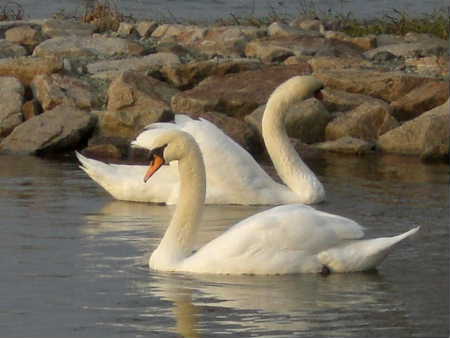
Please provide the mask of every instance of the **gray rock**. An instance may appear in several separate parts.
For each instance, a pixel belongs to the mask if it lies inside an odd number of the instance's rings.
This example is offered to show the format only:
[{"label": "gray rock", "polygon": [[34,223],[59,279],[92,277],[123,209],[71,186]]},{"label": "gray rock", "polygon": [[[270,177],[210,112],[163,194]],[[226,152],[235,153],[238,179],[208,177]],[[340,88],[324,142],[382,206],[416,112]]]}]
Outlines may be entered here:
[{"label": "gray rock", "polygon": [[28,54],[27,49],[22,46],[4,39],[0,39],[0,58],[8,58],[24,56]]},{"label": "gray rock", "polygon": [[0,77],[0,137],[6,137],[12,130],[23,122],[22,107],[24,91],[24,87],[16,78],[10,77]]},{"label": "gray rock", "polygon": [[381,52],[387,52],[394,55],[398,57],[415,57],[420,56],[439,55],[447,52],[448,47],[448,43],[443,41],[433,40],[428,41],[424,41],[411,43],[407,43],[392,44],[372,49],[364,53],[364,56],[368,58],[368,59],[372,59],[377,56]]},{"label": "gray rock", "polygon": [[39,115],[26,121],[14,129],[12,133],[3,140],[0,144],[0,152],[5,153],[30,154],[37,154],[61,151],[75,148],[91,131],[95,125],[96,119],[94,115],[78,109],[72,106],[60,105],[54,109]]},{"label": "gray rock", "polygon": [[115,56],[119,55],[134,56],[141,55],[144,51],[144,47],[135,42],[120,38],[105,37],[101,36],[91,37],[69,36],[67,37],[58,37],[46,40],[37,46],[34,50],[33,55],[36,56],[50,56],[73,57],[102,56]]},{"label": "gray rock", "polygon": [[156,53],[140,57],[126,58],[124,59],[108,61],[101,61],[88,64],[87,67],[88,72],[96,78],[111,79],[126,71],[140,71],[142,72],[156,67],[158,68],[164,65],[171,64],[169,65],[180,64],[180,60],[179,57],[172,53]]},{"label": "gray rock", "polygon": [[47,19],[42,25],[42,32],[51,38],[57,37],[78,36],[90,36],[95,32],[97,28],[95,25],[87,23],[83,23],[79,21],[66,20],[52,19]]}]

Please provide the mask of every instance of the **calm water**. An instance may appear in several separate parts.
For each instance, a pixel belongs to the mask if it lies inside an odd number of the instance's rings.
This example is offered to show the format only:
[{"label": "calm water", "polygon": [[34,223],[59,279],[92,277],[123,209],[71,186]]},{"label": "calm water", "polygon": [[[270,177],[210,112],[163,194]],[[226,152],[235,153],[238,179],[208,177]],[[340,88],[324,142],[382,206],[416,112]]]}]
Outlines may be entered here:
[{"label": "calm water", "polygon": [[[369,236],[380,236],[402,232],[417,224],[423,225],[418,236],[404,242],[384,263],[377,274],[338,274],[327,277],[307,275],[264,277],[167,274],[150,271],[146,264],[150,252],[155,249],[173,210],[168,207],[114,201],[84,175],[72,160],[54,161],[28,157],[4,157],[0,158],[0,337],[43,337],[47,338],[72,337],[296,337],[448,337],[449,305],[449,207],[448,165],[425,166],[412,160],[391,158],[368,159],[329,157],[310,164],[327,187],[329,200],[319,208],[348,216],[367,226]],[[200,242],[204,242],[222,232],[230,224],[263,208],[227,206],[209,206],[206,211]]]},{"label": "calm water", "polygon": [[[448,0],[398,0],[394,2],[390,0],[211,0],[106,0],[111,3],[115,3],[122,13],[130,14],[137,18],[169,19],[173,21],[178,19],[185,20],[208,20],[227,17],[231,18],[231,14],[238,16],[254,15],[259,16],[265,16],[275,12],[279,15],[287,15],[292,16],[305,8],[309,8],[311,3],[319,12],[326,12],[329,8],[335,13],[346,13],[350,11],[359,17],[369,18],[379,16],[391,11],[393,8],[407,11],[408,13],[417,14],[429,13],[433,11],[448,7]],[[65,11],[65,13],[81,13],[87,3],[91,3],[95,0],[62,0],[58,1],[46,0],[37,1],[33,0],[18,0],[27,16],[33,18],[47,18],[59,11]]]}]

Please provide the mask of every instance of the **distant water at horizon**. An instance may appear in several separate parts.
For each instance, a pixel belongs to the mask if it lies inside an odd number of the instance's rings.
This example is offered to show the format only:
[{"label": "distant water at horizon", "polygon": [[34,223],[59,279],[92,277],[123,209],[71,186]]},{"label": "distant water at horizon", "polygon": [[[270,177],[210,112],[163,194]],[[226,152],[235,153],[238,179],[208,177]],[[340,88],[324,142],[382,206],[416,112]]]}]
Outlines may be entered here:
[{"label": "distant water at horizon", "polygon": [[[271,0],[111,0],[123,14],[131,15],[137,19],[166,19],[172,21],[181,21],[190,20],[207,21],[234,16],[250,16],[261,17],[269,15],[274,12],[283,16],[287,15],[294,17],[306,4],[315,8],[321,12],[331,11],[335,13],[346,13],[351,12],[356,18],[372,18],[381,16],[392,11],[394,8],[412,15],[420,15],[439,10],[449,10],[448,0],[426,0],[422,1],[412,0],[398,0],[394,3],[390,0],[279,0],[275,1]],[[35,19],[48,18],[59,12],[71,15],[76,14],[81,14],[86,5],[95,0],[61,0],[57,1],[45,0],[38,1],[32,0],[17,0],[16,2],[22,6],[26,19]]]}]

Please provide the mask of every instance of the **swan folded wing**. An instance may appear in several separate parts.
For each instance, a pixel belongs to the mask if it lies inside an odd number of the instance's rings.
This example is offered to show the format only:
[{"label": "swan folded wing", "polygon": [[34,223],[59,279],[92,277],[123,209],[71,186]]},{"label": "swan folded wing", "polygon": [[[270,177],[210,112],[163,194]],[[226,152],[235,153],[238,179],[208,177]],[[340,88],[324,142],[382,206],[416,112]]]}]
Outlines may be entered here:
[{"label": "swan folded wing", "polygon": [[[182,270],[198,272],[232,273],[277,274],[301,272],[319,272],[321,266],[316,256],[320,252],[341,243],[344,238],[360,238],[362,231],[356,223],[352,224],[350,220],[319,212],[313,208],[303,205],[296,204],[276,207],[250,217],[237,224],[220,236],[210,242],[193,255],[185,260]],[[349,230],[344,230],[345,224],[349,224]]]}]

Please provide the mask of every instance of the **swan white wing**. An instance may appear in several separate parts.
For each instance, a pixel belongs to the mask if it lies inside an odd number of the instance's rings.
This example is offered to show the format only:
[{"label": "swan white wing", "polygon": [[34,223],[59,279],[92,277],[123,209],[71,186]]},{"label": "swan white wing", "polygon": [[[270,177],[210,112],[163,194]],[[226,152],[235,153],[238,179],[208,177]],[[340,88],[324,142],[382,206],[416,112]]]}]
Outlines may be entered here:
[{"label": "swan white wing", "polygon": [[147,166],[136,165],[110,164],[87,158],[77,152],[76,155],[81,164],[80,168],[84,170],[91,178],[117,199],[124,200],[142,202],[146,202],[150,201],[158,203],[166,202],[170,197],[175,198],[177,197],[172,195],[178,194],[178,169],[176,163],[171,163],[170,166],[165,166],[155,173],[152,179],[152,184],[144,184],[143,179],[147,170]]},{"label": "swan white wing", "polygon": [[317,254],[347,241],[361,238],[364,234],[362,227],[355,222],[349,219],[319,211],[305,205],[293,204],[273,208],[248,218],[235,225],[223,234],[210,242],[193,255],[184,260],[180,269],[195,272],[271,274],[276,273],[319,272],[322,266],[317,257]]}]

